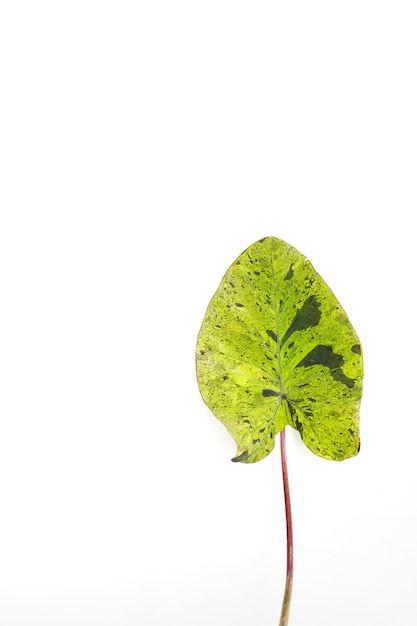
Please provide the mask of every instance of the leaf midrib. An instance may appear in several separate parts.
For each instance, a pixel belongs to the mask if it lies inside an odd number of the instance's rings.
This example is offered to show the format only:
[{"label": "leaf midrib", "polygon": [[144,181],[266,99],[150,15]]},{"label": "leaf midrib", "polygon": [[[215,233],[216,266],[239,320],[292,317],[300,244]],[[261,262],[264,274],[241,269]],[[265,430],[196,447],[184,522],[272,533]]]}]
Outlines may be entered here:
[{"label": "leaf midrib", "polygon": [[[271,257],[270,261],[271,267],[271,274],[273,297],[273,308],[275,319],[275,333],[277,337],[276,359],[277,367],[277,376],[278,378],[277,383],[280,393],[285,393],[282,377],[282,366],[281,359],[280,338],[279,312],[278,303],[278,282],[276,278],[274,261],[276,245],[276,241],[273,237],[271,240]],[[281,402],[277,403],[279,408]]]}]

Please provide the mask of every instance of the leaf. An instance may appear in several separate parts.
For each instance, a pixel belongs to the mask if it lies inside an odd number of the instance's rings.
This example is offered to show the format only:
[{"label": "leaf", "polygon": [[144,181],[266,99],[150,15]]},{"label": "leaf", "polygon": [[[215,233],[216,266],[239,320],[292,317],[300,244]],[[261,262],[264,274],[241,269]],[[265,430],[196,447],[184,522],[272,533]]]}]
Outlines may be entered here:
[{"label": "leaf", "polygon": [[237,444],[237,453],[233,460],[249,463],[259,461],[270,453],[275,444],[275,435],[288,425],[298,430],[304,442],[312,452],[327,459],[342,460],[356,455],[359,450],[359,409],[362,390],[363,366],[360,342],[345,312],[332,292],[307,259],[297,249],[274,237],[265,237],[245,250],[229,268],[209,305],[198,336],[196,355],[197,378],[203,399],[214,414],[225,425]]}]

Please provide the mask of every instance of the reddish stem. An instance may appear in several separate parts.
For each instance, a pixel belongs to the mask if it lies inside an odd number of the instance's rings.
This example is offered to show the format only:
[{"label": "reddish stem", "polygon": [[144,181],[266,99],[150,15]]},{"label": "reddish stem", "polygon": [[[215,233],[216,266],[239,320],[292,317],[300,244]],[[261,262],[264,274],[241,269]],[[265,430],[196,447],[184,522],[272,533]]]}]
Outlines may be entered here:
[{"label": "reddish stem", "polygon": [[288,477],[286,452],[285,431],[285,427],[280,433],[280,442],[281,456],[282,472],[286,517],[287,543],[287,566],[286,585],[283,600],[281,616],[279,626],[287,626],[288,624],[290,604],[293,580],[293,538],[292,521],[290,497]]}]

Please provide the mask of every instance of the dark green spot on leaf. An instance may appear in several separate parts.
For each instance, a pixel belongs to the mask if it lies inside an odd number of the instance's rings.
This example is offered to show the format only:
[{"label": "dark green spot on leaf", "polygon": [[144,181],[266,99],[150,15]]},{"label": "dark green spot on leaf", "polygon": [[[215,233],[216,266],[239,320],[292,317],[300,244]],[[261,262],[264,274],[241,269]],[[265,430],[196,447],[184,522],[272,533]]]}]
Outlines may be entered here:
[{"label": "dark green spot on leaf", "polygon": [[249,454],[248,451],[244,451],[244,452],[239,455],[239,456],[232,458],[232,462],[245,462],[248,458]]},{"label": "dark green spot on leaf", "polygon": [[293,264],[291,264],[290,268],[286,275],[285,274],[284,280],[288,280],[292,278],[294,274],[293,268]]},{"label": "dark green spot on leaf", "polygon": [[281,395],[277,392],[273,390],[269,389],[263,389],[262,394],[265,397],[278,396]]},{"label": "dark green spot on leaf", "polygon": [[334,352],[331,346],[323,345],[319,345],[314,348],[298,363],[296,367],[309,367],[315,365],[322,365],[328,368],[333,379],[344,384],[350,388],[354,386],[355,381],[347,377],[343,372],[341,368],[344,363],[344,359],[341,355]]},{"label": "dark green spot on leaf", "polygon": [[271,330],[268,330],[266,331],[269,337],[272,338],[276,343],[278,340],[278,338],[275,332]]},{"label": "dark green spot on leaf", "polygon": [[290,326],[284,335],[281,341],[281,348],[288,339],[294,332],[304,330],[308,328],[316,326],[319,324],[321,316],[320,305],[315,295],[309,296],[302,306],[297,312]]}]

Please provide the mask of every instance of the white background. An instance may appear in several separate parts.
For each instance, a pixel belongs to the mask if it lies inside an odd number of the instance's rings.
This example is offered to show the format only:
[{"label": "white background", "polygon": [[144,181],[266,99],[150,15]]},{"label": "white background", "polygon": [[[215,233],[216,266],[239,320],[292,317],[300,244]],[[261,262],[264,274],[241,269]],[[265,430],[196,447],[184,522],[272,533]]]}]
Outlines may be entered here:
[{"label": "white background", "polygon": [[0,205],[0,625],[5,626],[270,626],[278,624],[285,574],[285,524],[278,449],[256,465],[233,464],[234,442],[200,399],[194,372],[194,344],[207,304],[227,267],[248,245],[267,234],[283,238],[307,255],[340,299],[363,343],[366,375],[361,417],[362,448],[359,457],[339,464],[319,459],[301,445],[297,432],[288,433],[288,454],[294,513],[295,575],[290,626],[405,626],[417,623],[416,315],[415,211],[417,204],[417,11],[413,0],[285,1],[185,0],[122,2],[4,2],[0,10],[0,142],[1,164]]}]

